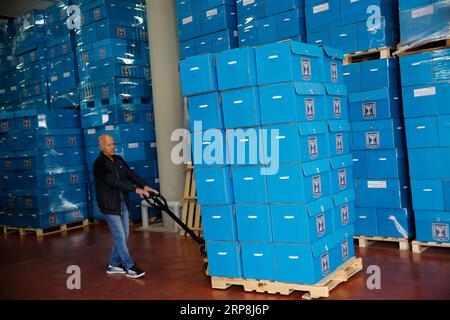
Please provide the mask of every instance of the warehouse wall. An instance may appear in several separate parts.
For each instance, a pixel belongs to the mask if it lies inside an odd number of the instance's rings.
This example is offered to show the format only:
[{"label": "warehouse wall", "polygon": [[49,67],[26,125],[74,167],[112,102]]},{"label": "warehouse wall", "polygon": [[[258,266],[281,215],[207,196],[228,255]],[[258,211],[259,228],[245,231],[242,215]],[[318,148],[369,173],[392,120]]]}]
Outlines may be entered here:
[{"label": "warehouse wall", "polygon": [[[173,164],[171,158],[172,142],[169,140],[174,129],[183,128],[183,112],[178,67],[178,33],[175,6],[175,1],[147,0],[148,27],[151,51],[151,61],[153,93],[155,116],[156,130],[161,192],[171,201],[179,200],[183,192],[185,176],[183,166]],[[171,229],[174,223],[169,219],[164,219],[164,225]]]}]

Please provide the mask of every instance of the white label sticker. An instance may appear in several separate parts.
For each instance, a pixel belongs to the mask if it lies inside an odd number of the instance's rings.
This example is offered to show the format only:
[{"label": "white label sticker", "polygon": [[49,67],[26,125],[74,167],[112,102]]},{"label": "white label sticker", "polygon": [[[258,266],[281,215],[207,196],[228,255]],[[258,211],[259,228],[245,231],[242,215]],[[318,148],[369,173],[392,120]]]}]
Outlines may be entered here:
[{"label": "white label sticker", "polygon": [[255,0],[243,0],[243,6],[245,6],[250,5],[255,3]]},{"label": "white label sticker", "polygon": [[158,145],[154,142],[150,143],[150,145],[151,148],[156,148],[157,146]]},{"label": "white label sticker", "polygon": [[52,82],[53,80],[53,82],[58,80],[58,77],[57,76],[53,76],[51,79]]},{"label": "white label sticker", "polygon": [[387,187],[387,181],[368,181],[367,184],[369,189],[386,189]]},{"label": "white label sticker", "polygon": [[97,133],[96,132],[96,130],[94,129],[90,129],[86,132],[90,135]]},{"label": "white label sticker", "polygon": [[9,89],[12,91],[17,91],[17,86],[13,86]]},{"label": "white label sticker", "polygon": [[64,79],[65,78],[70,77],[71,73],[70,72],[66,72],[64,73],[63,74]]},{"label": "white label sticker", "polygon": [[314,7],[313,8],[313,13],[316,14],[321,12],[328,11],[329,9],[329,4],[328,2]]},{"label": "white label sticker", "polygon": [[128,146],[129,149],[134,149],[139,147],[139,143],[129,143]]},{"label": "white label sticker", "polygon": [[415,89],[414,92],[414,97],[420,97],[427,96],[436,95],[436,87],[429,87],[431,88]]},{"label": "white label sticker", "polygon": [[206,17],[209,17],[214,16],[218,14],[218,12],[217,8],[213,9],[212,9],[206,12]]},{"label": "white label sticker", "polygon": [[4,94],[5,93],[5,89],[0,89],[0,94]]},{"label": "white label sticker", "polygon": [[13,57],[11,56],[7,56],[7,60],[9,61],[13,61]]},{"label": "white label sticker", "polygon": [[193,21],[193,17],[191,16],[186,18],[185,17],[182,21],[183,26],[184,25],[190,23],[194,22]]},{"label": "white label sticker", "polygon": [[416,10],[412,10],[411,15],[413,19],[420,17],[429,15],[434,13],[434,8],[431,4],[431,6],[424,7]]},{"label": "white label sticker", "polygon": [[109,115],[107,114],[103,114],[102,117],[102,123],[105,123],[109,121]]},{"label": "white label sticker", "polygon": [[112,125],[107,125],[109,126],[105,126],[105,130],[107,131],[111,131],[114,130],[114,126]]}]

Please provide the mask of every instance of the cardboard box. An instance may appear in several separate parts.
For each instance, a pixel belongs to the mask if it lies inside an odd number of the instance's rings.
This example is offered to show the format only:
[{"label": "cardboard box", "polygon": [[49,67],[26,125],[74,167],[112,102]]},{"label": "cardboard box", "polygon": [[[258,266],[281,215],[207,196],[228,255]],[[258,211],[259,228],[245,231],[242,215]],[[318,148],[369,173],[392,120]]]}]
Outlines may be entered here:
[{"label": "cardboard box", "polygon": [[357,24],[350,24],[348,25],[341,26],[333,28],[329,31],[331,35],[330,38],[330,46],[337,48],[341,50],[345,53],[353,53],[359,51],[358,42]]},{"label": "cardboard box", "polygon": [[272,242],[272,236],[271,215],[269,205],[236,205],[236,219],[238,235],[238,240],[242,242]]},{"label": "cardboard box", "polygon": [[424,149],[421,148],[417,149],[409,149],[408,154],[410,177],[413,179],[450,179],[450,169],[448,165],[450,158],[450,148],[426,148]]},{"label": "cardboard box", "polygon": [[329,132],[329,151],[331,157],[338,156],[349,153],[351,144],[350,123],[345,120],[336,120],[328,122],[330,134]]},{"label": "cardboard box", "polygon": [[238,34],[237,30],[235,28],[217,32],[210,35],[210,41],[212,44],[212,49],[214,53],[219,53],[221,52],[230,50],[238,47]]},{"label": "cardboard box", "polygon": [[382,16],[379,21],[375,20],[374,25],[369,27],[367,21],[357,23],[358,45],[358,51],[366,51],[372,49],[384,47],[395,48],[398,41],[398,25],[395,21],[396,17],[394,18]]},{"label": "cardboard box", "polygon": [[257,82],[256,75],[256,71],[255,48],[240,48],[220,53],[216,57],[218,83],[220,91],[251,86],[256,86]]},{"label": "cardboard box", "polygon": [[378,229],[378,235],[383,237],[406,238],[411,238],[414,234],[412,210],[408,209],[377,209]]},{"label": "cardboard box", "polygon": [[271,280],[275,280],[275,274],[276,270],[275,265],[274,244],[270,243],[249,243],[243,242],[239,245],[241,245],[242,252],[243,270],[243,274],[244,278],[250,279]]},{"label": "cardboard box", "polygon": [[178,20],[178,32],[180,41],[184,41],[195,38],[199,36],[201,36],[202,31],[201,24],[202,19],[200,15],[194,13],[193,15],[179,19]]},{"label": "cardboard box", "polygon": [[266,139],[265,134],[269,140],[270,133],[266,134],[259,128],[249,128],[247,129],[228,129],[226,132],[226,138],[227,150],[229,157],[229,163],[236,165],[261,165],[265,164],[271,159],[265,159],[263,140],[262,142],[261,139]]},{"label": "cardboard box", "polygon": [[442,115],[446,115],[450,114],[445,102],[450,99],[450,84],[446,82],[436,83],[425,85],[406,87],[402,89],[404,118],[409,118]]},{"label": "cardboard box", "polygon": [[236,0],[237,12],[239,19],[239,21],[244,21],[249,19],[251,17],[253,21],[254,20],[265,17],[265,0]]},{"label": "cardboard box", "polygon": [[355,235],[378,236],[378,221],[376,211],[377,213],[377,208],[361,208],[357,207],[356,210]]},{"label": "cardboard box", "polygon": [[326,84],[325,88],[327,96],[326,98],[327,100],[326,104],[327,114],[327,120],[347,120],[349,117],[349,110],[346,85],[340,84]]},{"label": "cardboard box", "polygon": [[406,178],[408,173],[408,169],[407,158],[405,152],[401,149],[395,149],[391,150],[374,150],[367,153],[368,178],[373,179],[395,179]]},{"label": "cardboard box", "polygon": [[217,7],[206,10],[208,11],[200,13],[200,26],[202,33],[212,33],[227,29],[233,29],[237,24],[236,6],[221,5]]},{"label": "cardboard box", "polygon": [[397,89],[382,88],[378,90],[350,93],[349,96],[350,120],[353,121],[375,120],[394,119],[401,119],[401,92]]},{"label": "cardboard box", "polygon": [[449,231],[450,219],[450,212],[448,211],[438,212],[440,211],[416,211],[415,214],[416,239],[419,241],[430,242],[446,243],[450,243]]},{"label": "cardboard box", "polygon": [[266,170],[261,166],[234,166],[231,168],[235,203],[239,204],[252,203],[268,203],[267,186],[266,177],[260,172]]},{"label": "cardboard box", "polygon": [[281,165],[277,174],[273,175],[267,176],[269,203],[307,203],[323,197],[327,196],[331,193],[330,188],[330,181],[329,164],[328,160],[320,160],[301,165]]},{"label": "cardboard box", "polygon": [[408,181],[405,179],[394,179],[378,180],[361,179],[355,180],[357,196],[356,199],[356,206],[363,208],[387,208],[391,209],[406,208],[411,206],[411,196]]},{"label": "cardboard box", "polygon": [[379,0],[375,1],[367,0],[340,0],[340,9],[342,21],[344,21],[347,23],[353,23],[365,21],[368,19],[372,11],[368,12],[368,8],[373,5],[378,7],[380,15],[384,17],[391,17],[389,18],[397,17],[397,10],[396,1],[388,0]]},{"label": "cardboard box", "polygon": [[431,180],[426,180],[411,178],[412,199],[413,205],[414,210],[434,210],[439,211],[450,210],[450,181],[446,180],[437,179]]},{"label": "cardboard box", "polygon": [[234,209],[234,205],[227,205],[225,206],[202,206],[202,218],[204,237],[206,241],[216,240],[219,241],[237,241],[237,233]]},{"label": "cardboard box", "polygon": [[246,88],[223,92],[221,95],[224,123],[225,128],[236,128],[255,127],[261,125],[259,91],[257,87],[252,87],[250,88]]},{"label": "cardboard box", "polygon": [[305,4],[307,5],[305,7],[306,23],[308,32],[314,32],[326,30],[335,27],[339,26],[341,22],[340,5],[339,0],[333,0],[329,1],[323,0],[316,0]]},{"label": "cardboard box", "polygon": [[196,56],[180,61],[180,72],[183,96],[188,96],[218,90],[216,70],[214,60],[215,60],[213,55],[204,55],[202,56]]},{"label": "cardboard box", "polygon": [[263,85],[284,82],[294,81],[303,82],[318,83],[324,80],[322,67],[323,59],[323,50],[316,46],[294,41],[288,41],[262,46],[256,49],[256,59],[258,84]]},{"label": "cardboard box", "polygon": [[206,168],[212,166],[223,166],[227,165],[228,153],[227,147],[226,134],[224,130],[210,129],[207,131],[201,131],[193,133],[190,138],[192,162],[195,168]]},{"label": "cardboard box", "polygon": [[189,120],[191,133],[195,130],[194,126],[194,122],[201,120],[202,130],[215,129],[224,129],[222,111],[220,103],[220,97],[218,92],[213,92],[211,93],[193,96],[187,98],[187,106],[189,114]]},{"label": "cardboard box", "polygon": [[373,121],[352,122],[352,150],[362,150],[391,149],[402,148],[404,145],[404,130],[402,121],[398,120],[377,120]]},{"label": "cardboard box", "polygon": [[205,54],[213,52],[211,38],[209,35],[205,35],[194,39],[195,53],[197,55]]},{"label": "cardboard box", "polygon": [[351,64],[345,65],[343,67],[343,76],[345,84],[349,93],[354,92],[358,92],[362,90],[361,87],[361,80],[360,63],[353,63],[355,64]]},{"label": "cardboard box", "polygon": [[389,59],[372,60],[364,62],[359,63],[360,73],[361,73],[360,84],[361,91],[365,91],[376,90],[382,88],[388,88],[392,89],[400,87],[399,71],[399,67],[398,60],[394,58],[387,58]]},{"label": "cardboard box", "polygon": [[269,124],[293,122],[318,121],[326,119],[325,93],[323,85],[310,83],[284,83],[260,87],[261,117],[262,124]]},{"label": "cardboard box", "polygon": [[241,278],[243,274],[242,273],[242,264],[241,255],[239,250],[239,246],[238,242],[232,241],[207,241],[206,246],[208,254],[208,271],[211,276],[224,277]]},{"label": "cardboard box", "polygon": [[265,16],[269,16],[282,13],[294,9],[300,9],[300,11],[303,11],[304,7],[304,0],[288,0],[284,1],[270,0],[266,0],[264,1],[265,7]]},{"label": "cardboard box", "polygon": [[323,72],[324,76],[324,81],[327,83],[332,83],[336,84],[339,83],[343,83],[342,72],[343,74],[343,64],[344,56],[343,52],[337,49],[334,49],[330,47],[324,46],[323,48],[324,52],[324,56],[323,60],[324,70]]},{"label": "cardboard box", "polygon": [[[325,122],[311,122],[307,123],[297,123],[281,125],[277,125],[265,127],[271,133],[278,129],[278,135],[274,138],[278,141],[279,157],[279,163],[302,163],[315,160],[323,159],[329,156],[328,139],[328,130]],[[268,145],[266,141],[262,141],[267,154],[273,154],[272,144]]]},{"label": "cardboard box", "polygon": [[[276,32],[278,41],[288,39],[295,37],[300,37],[297,40],[305,42],[306,38],[306,34],[304,12],[303,7],[296,9],[292,10],[282,13],[276,15]],[[277,1],[277,3],[285,3],[281,2]]]},{"label": "cardboard box", "polygon": [[333,206],[333,202],[331,196],[311,202],[307,205],[294,204],[290,205],[279,205],[273,204],[270,206],[272,218],[272,225],[273,241],[277,243],[313,243],[318,240],[333,233],[334,229],[332,212]]},{"label": "cardboard box", "polygon": [[257,23],[257,38],[258,44],[263,44],[276,42],[277,40],[277,21],[276,16],[269,16],[271,17],[266,17],[258,20]]},{"label": "cardboard box", "polygon": [[344,227],[354,224],[356,219],[355,200],[356,197],[354,189],[350,189],[333,195],[334,208],[333,209],[333,220],[334,230],[337,231]]},{"label": "cardboard box", "polygon": [[333,194],[336,194],[346,190],[353,189],[352,160],[352,156],[349,154],[347,154],[342,156],[330,158],[331,170],[330,174],[331,176],[331,190]]},{"label": "cardboard box", "polygon": [[198,201],[200,205],[223,205],[232,204],[234,201],[233,192],[230,169],[227,167],[220,167],[216,168],[199,168],[194,170],[197,187]]}]

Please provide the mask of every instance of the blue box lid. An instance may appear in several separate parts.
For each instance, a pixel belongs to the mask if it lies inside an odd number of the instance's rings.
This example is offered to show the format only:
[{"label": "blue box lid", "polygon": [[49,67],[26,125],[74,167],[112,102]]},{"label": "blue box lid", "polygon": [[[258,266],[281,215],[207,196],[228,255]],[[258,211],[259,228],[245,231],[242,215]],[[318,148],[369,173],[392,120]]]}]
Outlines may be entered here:
[{"label": "blue box lid", "polygon": [[327,46],[323,46],[323,48],[325,55],[332,59],[344,61],[344,54],[341,50],[333,48]]},{"label": "blue box lid", "polygon": [[303,83],[297,82],[293,85],[295,86],[295,91],[297,95],[324,95],[325,93],[324,88],[322,84],[314,83]]},{"label": "blue box lid", "polygon": [[348,93],[346,86],[343,84],[334,84],[327,83],[325,86],[327,94],[331,96],[346,96]]},{"label": "blue box lid", "polygon": [[349,103],[353,103],[378,100],[386,100],[390,98],[390,93],[388,88],[384,88],[382,89],[362,92],[352,93],[349,94]]},{"label": "blue box lid", "polygon": [[327,133],[327,127],[325,122],[304,122],[298,124],[298,128],[300,135],[304,136],[311,135],[319,134],[323,134]]},{"label": "blue box lid", "polygon": [[353,161],[352,156],[351,154],[348,154],[340,156],[331,158],[330,157],[331,168],[334,169],[339,169],[349,167],[353,165]]},{"label": "blue box lid", "polygon": [[344,204],[349,203],[355,200],[356,198],[355,190],[353,189],[349,189],[344,191],[333,195],[333,199],[334,203],[336,206],[340,206]]},{"label": "blue box lid", "polygon": [[328,159],[322,159],[324,160],[319,160],[305,163],[302,167],[304,175],[306,176],[310,176],[327,172],[330,170],[330,165]]},{"label": "blue box lid", "polygon": [[414,214],[415,218],[416,221],[421,222],[435,222],[450,223],[450,211],[439,212],[435,211],[420,211],[416,210]]},{"label": "blue box lid", "polygon": [[331,195],[323,198],[314,201],[308,204],[307,205],[307,211],[309,216],[315,216],[321,213],[331,210],[333,207],[333,203]]},{"label": "blue box lid", "polygon": [[331,132],[335,133],[336,132],[340,132],[349,131],[351,130],[350,123],[348,120],[333,120],[328,122],[328,126],[329,126]]},{"label": "blue box lid", "polygon": [[403,126],[399,120],[394,120],[390,119],[392,120],[384,120],[364,121],[353,122],[352,127],[353,131],[362,131],[383,130],[389,129],[393,130],[395,128],[403,128]]}]

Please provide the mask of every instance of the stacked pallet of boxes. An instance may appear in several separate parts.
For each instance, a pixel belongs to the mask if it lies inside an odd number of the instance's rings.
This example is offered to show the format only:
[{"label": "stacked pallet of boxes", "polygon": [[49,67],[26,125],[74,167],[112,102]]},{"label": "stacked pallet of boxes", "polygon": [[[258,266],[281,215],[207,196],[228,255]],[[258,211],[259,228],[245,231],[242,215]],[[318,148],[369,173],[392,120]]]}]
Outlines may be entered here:
[{"label": "stacked pallet of boxes", "polygon": [[180,47],[180,57],[183,58],[205,53],[217,53],[234,48],[238,47],[237,33],[236,0],[176,0],[176,8],[178,24]]},{"label": "stacked pallet of boxes", "polygon": [[342,54],[335,52],[333,60],[324,54],[323,49],[309,44],[287,41],[255,48],[234,49],[217,55],[194,56],[180,62],[183,95],[186,96],[191,124],[193,158],[199,203],[202,207],[202,218],[208,254],[209,272],[213,277],[225,277],[272,280],[294,283],[314,284],[329,274],[354,255],[352,238],[354,233],[354,191],[352,187],[349,128],[345,86],[342,85]]},{"label": "stacked pallet of boxes", "polygon": [[71,2],[67,1],[59,1],[46,9],[47,27],[47,53],[49,76],[49,92],[50,106],[52,109],[65,108],[77,108],[79,105],[79,94],[78,89],[79,83],[75,50],[75,39],[74,28],[70,28],[68,7]]},{"label": "stacked pallet of boxes", "polygon": [[239,44],[240,47],[265,44],[288,39],[299,41],[306,42],[306,36],[304,10],[304,0],[286,0],[282,1],[274,0],[237,0]]},{"label": "stacked pallet of boxes", "polygon": [[0,102],[2,111],[9,111],[16,107],[20,98],[19,96],[18,81],[19,72],[15,70],[14,61],[12,51],[13,37],[15,33],[14,23],[10,21],[1,25],[0,26]]},{"label": "stacked pallet of boxes", "polygon": [[351,148],[354,162],[353,171],[356,187],[356,210],[357,214],[356,229],[356,234],[362,236],[377,236],[410,239],[413,234],[411,202],[404,128],[398,60],[393,58],[388,58],[344,65],[344,76],[349,94],[349,101],[350,119],[352,127],[352,144]]},{"label": "stacked pallet of boxes", "polygon": [[337,48],[341,50],[345,53],[350,53],[384,47],[395,48],[398,41],[398,21],[397,0],[328,0],[305,0],[305,7],[306,25],[308,40],[309,43],[320,44]]},{"label": "stacked pallet of boxes", "polygon": [[[405,120],[413,205],[415,212],[416,240],[423,242],[449,243],[450,207],[450,173],[449,169],[450,155],[450,111],[449,107],[450,95],[450,51],[448,47],[440,50],[428,49],[419,53],[402,56],[400,60],[403,100],[403,109]],[[400,6],[400,12],[402,31],[402,46],[399,51],[405,51],[417,45],[424,44],[423,39],[431,43],[437,40],[450,39],[450,3],[446,1],[401,1]],[[422,39],[418,44],[416,35],[421,35]],[[431,48],[435,48],[436,44],[431,44]]]},{"label": "stacked pallet of boxes", "polygon": [[16,227],[44,228],[79,221],[87,217],[87,195],[85,183],[84,152],[79,113],[75,110],[49,110],[49,72],[46,22],[47,10],[32,10],[14,21],[16,34],[13,40],[12,54],[16,77],[14,84],[18,86],[19,100],[9,106],[9,112],[2,112],[4,124],[0,160],[1,158],[2,183],[7,191],[2,193],[2,207],[5,211],[4,218],[4,225]]},{"label": "stacked pallet of boxes", "polygon": [[[79,61],[81,119],[86,147],[87,165],[89,169],[91,197],[93,205],[93,215],[95,219],[103,219],[95,201],[92,169],[94,162],[99,153],[98,138],[101,134],[109,134],[114,137],[117,151],[142,178],[155,188],[159,189],[152,96],[147,24],[145,3],[137,0],[124,1],[114,0],[100,0],[92,1],[86,0],[79,3],[81,10],[81,27],[76,33],[78,63]],[[141,218],[140,198],[136,194],[130,195],[131,206],[130,219],[137,220]],[[157,211],[151,210],[151,214],[158,215]]]}]

